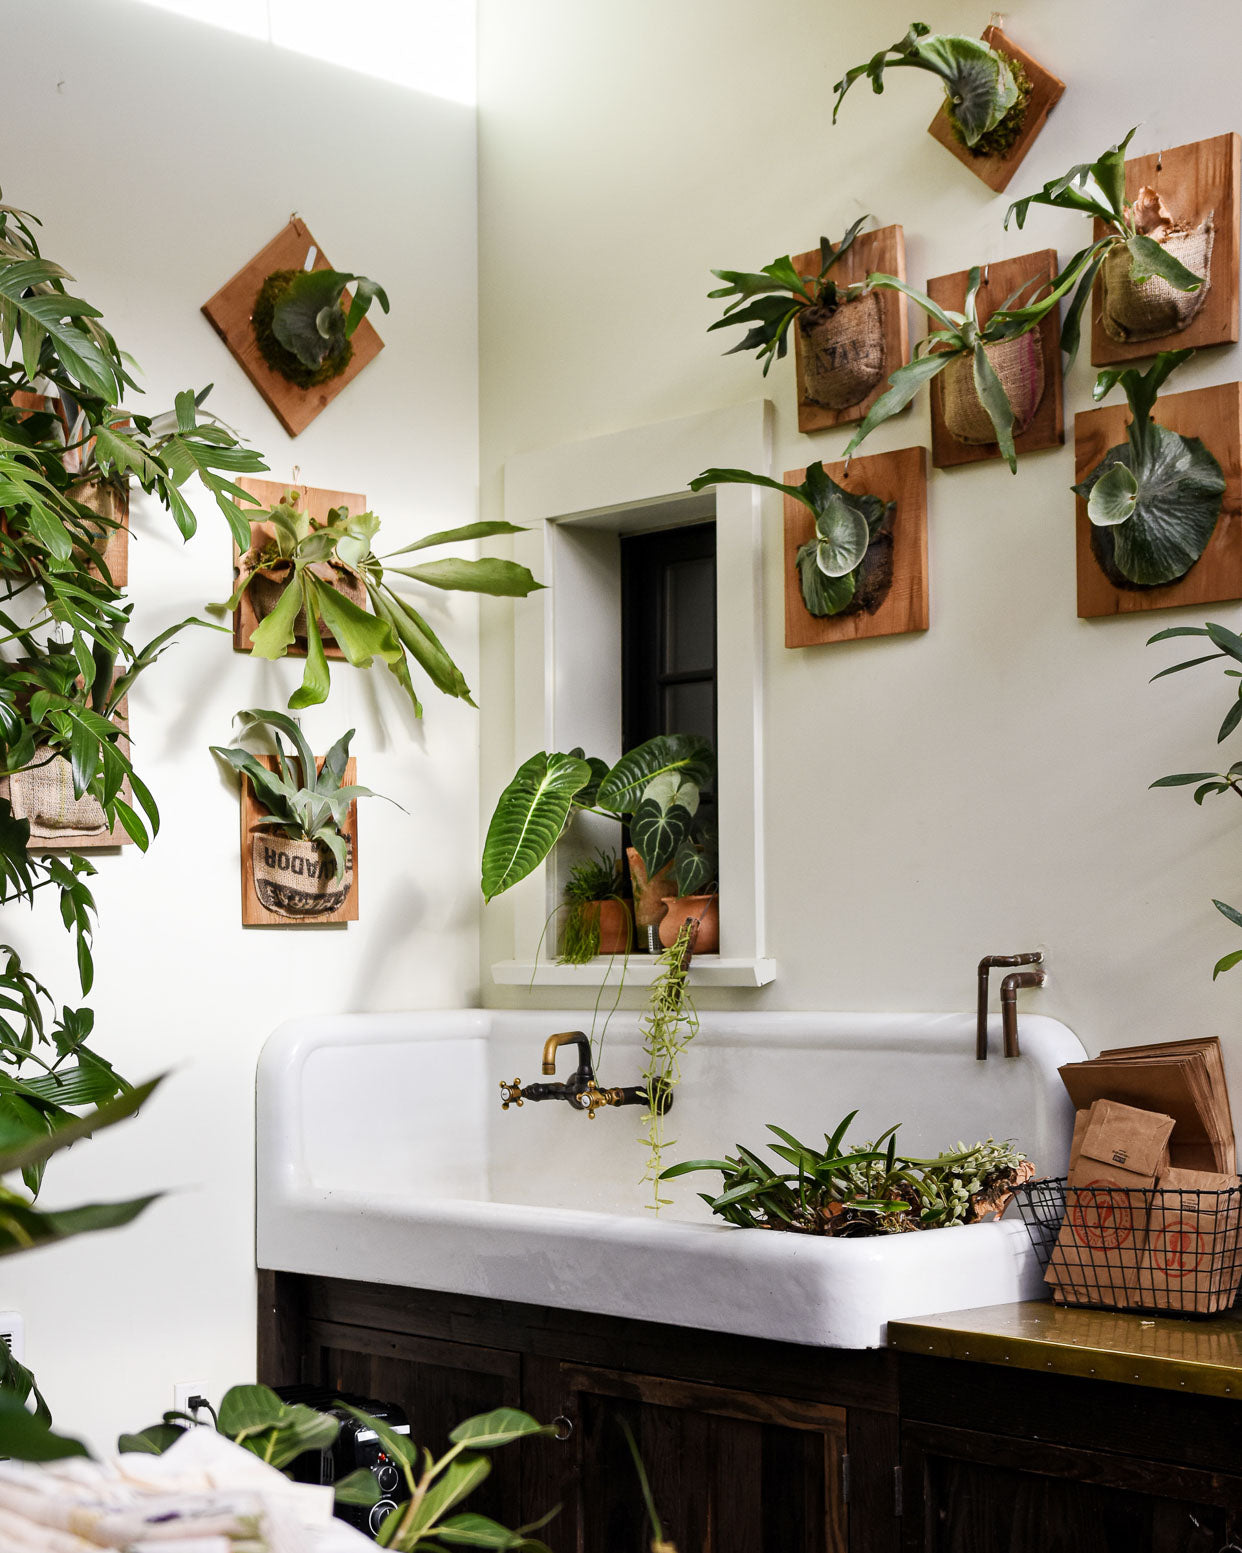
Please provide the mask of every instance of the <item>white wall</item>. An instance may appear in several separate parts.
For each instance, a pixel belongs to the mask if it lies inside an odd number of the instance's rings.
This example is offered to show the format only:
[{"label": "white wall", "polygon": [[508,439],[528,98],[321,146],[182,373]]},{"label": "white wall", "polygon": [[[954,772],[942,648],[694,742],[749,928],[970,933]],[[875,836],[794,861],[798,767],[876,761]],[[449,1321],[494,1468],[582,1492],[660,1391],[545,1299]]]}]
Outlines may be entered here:
[{"label": "white wall", "polygon": [[[163,409],[179,388],[216,383],[210,404],[268,456],[274,476],[366,493],[395,547],[420,533],[473,518],[477,469],[474,112],[121,0],[3,0],[5,131],[0,173],[5,199],[43,216],[46,253],[65,263],[145,370],[148,403]],[[364,803],[360,823],[361,920],[345,929],[283,931],[240,928],[237,799],[206,747],[229,739],[231,715],[242,706],[280,706],[301,673],[294,663],[266,666],[232,653],[228,636],[192,632],[130,697],[136,761],[162,806],[164,826],[148,857],[131,848],[98,861],[97,1046],[133,1078],[172,1068],[176,1076],[140,1117],[49,1170],[49,1202],[178,1188],[132,1228],[8,1262],[0,1279],[0,1305],[15,1304],[29,1319],[29,1354],[62,1424],[103,1442],[171,1407],[174,1381],[205,1381],[212,1394],[253,1375],[253,1084],[255,1055],[267,1033],[286,1017],[314,1010],[459,1006],[476,998],[477,712],[429,692],[420,729],[385,673],[334,668],[331,700],[304,720],[319,748],[353,725],[360,780],[403,804]],[[393,313],[376,321],[388,348],[298,440],[286,437],[198,309],[297,210],[335,263],[385,282]],[[130,570],[139,639],[230,591],[229,534],[210,500],[196,500],[201,532],[184,548],[161,508],[139,508]],[[62,999],[76,992],[63,934],[50,910],[6,909],[3,930]],[[430,612],[476,683],[476,607],[462,597]]]},{"label": "white wall", "polygon": [[[932,626],[929,634],[792,652],[783,647],[780,503],[771,496],[765,549],[768,947],[780,978],[764,991],[703,995],[703,1002],[776,1009],[968,1009],[980,954],[1044,947],[1053,982],[1024,1005],[1065,1019],[1090,1047],[1213,1032],[1225,1038],[1235,1092],[1242,1100],[1242,1054],[1234,1037],[1242,980],[1210,981],[1213,960],[1242,941],[1211,907],[1211,897],[1242,900],[1236,811],[1224,803],[1197,810],[1186,793],[1146,791],[1154,777],[1216,763],[1214,736],[1233,684],[1209,669],[1148,685],[1177,647],[1144,648],[1155,629],[1212,618],[1238,623],[1237,604],[1082,623],[1075,614],[1072,412],[1089,407],[1093,372],[1083,353],[1067,384],[1067,446],[1025,457],[1015,478],[999,462],[932,474],[929,497]],[[484,514],[500,511],[504,461],[524,451],[769,396],[776,405],[776,472],[840,456],[849,431],[798,435],[791,356],[764,380],[750,356],[721,357],[730,340],[704,331],[720,312],[706,297],[712,267],[751,268],[840,232],[859,214],[904,225],[911,281],[1051,245],[1066,256],[1087,240],[1081,219],[1036,211],[1023,234],[1001,230],[1008,197],[994,195],[925,134],[940,94],[929,77],[895,71],[882,98],[857,85],[832,128],[832,84],[844,70],[901,36],[914,13],[944,30],[981,31],[988,7],[951,0],[913,12],[904,0],[848,5],[815,0],[637,0],[623,7],[566,0],[482,0],[480,37],[481,473]],[[1042,0],[1011,15],[1011,35],[1067,81],[1066,93],[1010,188],[1013,198],[1108,147],[1142,119],[1134,149],[1144,152],[1238,129],[1236,80],[1242,13],[1209,0],[1187,0],[1172,23],[1164,0]],[[498,619],[485,631],[484,818],[519,757],[507,718],[509,646]],[[1242,370],[1237,347],[1202,352],[1178,378],[1177,389],[1235,380]],[[874,436],[868,452],[929,442],[927,399]],[[503,902],[484,912],[483,970],[509,953]],[[519,1003],[526,994],[484,987],[489,1001]],[[827,1098],[832,1117],[861,1097]]]}]

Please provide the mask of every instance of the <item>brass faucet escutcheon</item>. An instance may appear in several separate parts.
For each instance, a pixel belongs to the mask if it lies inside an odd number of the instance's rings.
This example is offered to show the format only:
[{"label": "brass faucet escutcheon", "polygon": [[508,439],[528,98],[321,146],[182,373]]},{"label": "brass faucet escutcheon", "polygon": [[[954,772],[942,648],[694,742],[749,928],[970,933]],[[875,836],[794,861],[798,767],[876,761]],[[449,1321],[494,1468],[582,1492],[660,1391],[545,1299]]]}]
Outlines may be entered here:
[{"label": "brass faucet escutcheon", "polygon": [[624,1104],[623,1091],[619,1088],[599,1089],[593,1078],[575,1101],[579,1109],[585,1110],[590,1120],[594,1120],[597,1109],[618,1105]]}]

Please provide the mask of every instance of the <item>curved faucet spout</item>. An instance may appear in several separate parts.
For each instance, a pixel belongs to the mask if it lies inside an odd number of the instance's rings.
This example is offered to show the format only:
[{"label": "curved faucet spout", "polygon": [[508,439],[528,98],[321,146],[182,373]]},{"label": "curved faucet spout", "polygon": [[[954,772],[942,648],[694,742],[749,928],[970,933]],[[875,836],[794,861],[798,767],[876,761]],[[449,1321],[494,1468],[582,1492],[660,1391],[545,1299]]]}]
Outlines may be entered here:
[{"label": "curved faucet spout", "polygon": [[592,1079],[594,1074],[589,1041],[585,1033],[581,1031],[559,1032],[549,1036],[544,1046],[542,1060],[542,1071],[545,1076],[553,1076],[556,1071],[556,1054],[561,1046],[571,1044],[577,1048],[579,1060],[575,1078]]}]

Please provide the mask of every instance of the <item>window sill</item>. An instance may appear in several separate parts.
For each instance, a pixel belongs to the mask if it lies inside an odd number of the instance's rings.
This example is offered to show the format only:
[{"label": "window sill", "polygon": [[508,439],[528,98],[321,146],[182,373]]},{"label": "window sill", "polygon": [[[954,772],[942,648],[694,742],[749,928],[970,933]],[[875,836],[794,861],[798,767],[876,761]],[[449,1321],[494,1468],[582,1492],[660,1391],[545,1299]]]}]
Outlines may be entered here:
[{"label": "window sill", "polygon": [[[506,986],[597,987],[607,982],[615,987],[621,977],[623,960],[619,957],[599,956],[583,965],[563,965],[548,961],[505,960],[493,964],[491,968],[493,983]],[[693,958],[689,977],[690,985],[701,987],[762,987],[774,981],[777,973],[776,960],[768,958],[724,957],[713,953]],[[648,987],[655,982],[659,967],[656,955],[631,955],[623,972],[626,987]]]}]

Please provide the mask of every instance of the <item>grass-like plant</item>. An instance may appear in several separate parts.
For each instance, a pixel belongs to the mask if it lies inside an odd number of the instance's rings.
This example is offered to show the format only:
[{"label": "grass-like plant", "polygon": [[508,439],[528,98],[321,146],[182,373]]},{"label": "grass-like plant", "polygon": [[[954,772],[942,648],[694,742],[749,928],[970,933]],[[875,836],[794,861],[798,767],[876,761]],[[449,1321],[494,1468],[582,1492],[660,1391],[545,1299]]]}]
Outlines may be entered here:
[{"label": "grass-like plant", "polygon": [[938,77],[944,86],[946,112],[958,138],[976,155],[1005,155],[1021,130],[1032,85],[1020,63],[980,39],[962,35],[934,34],[926,23],[914,22],[899,42],[877,52],[867,63],[851,68],[835,86],[834,123],[845,95],[856,81],[866,76],[876,94],[883,93],[885,70],[915,68]]},{"label": "grass-like plant", "polygon": [[615,853],[600,849],[594,857],[583,859],[572,866],[563,890],[566,916],[562,932],[560,964],[586,964],[599,953],[601,937],[600,904],[607,901],[623,901],[622,890],[621,864]]},{"label": "grass-like plant", "polygon": [[803,482],[796,487],[741,469],[712,468],[690,481],[690,489],[697,492],[709,486],[724,483],[745,483],[778,490],[806,506],[814,518],[815,536],[798,548],[796,560],[802,597],[808,611],[819,619],[840,614],[857,602],[874,608],[882,596],[874,584],[879,580],[885,593],[890,579],[871,579],[871,588],[866,587],[866,562],[871,546],[890,521],[896,505],[871,494],[848,491],[831,479],[820,460],[808,466]]},{"label": "grass-like plant", "polygon": [[1131,414],[1125,443],[1110,448],[1092,471],[1072,489],[1086,500],[1094,555],[1111,580],[1138,588],[1164,585],[1183,577],[1200,558],[1214,532],[1222,506],[1226,482],[1219,463],[1199,438],[1182,436],[1151,419],[1159,389],[1173,371],[1194,352],[1186,349],[1160,353],[1146,371],[1135,367],[1105,369],[1097,378],[1093,396],[1098,402],[1117,384],[1125,391]]}]

